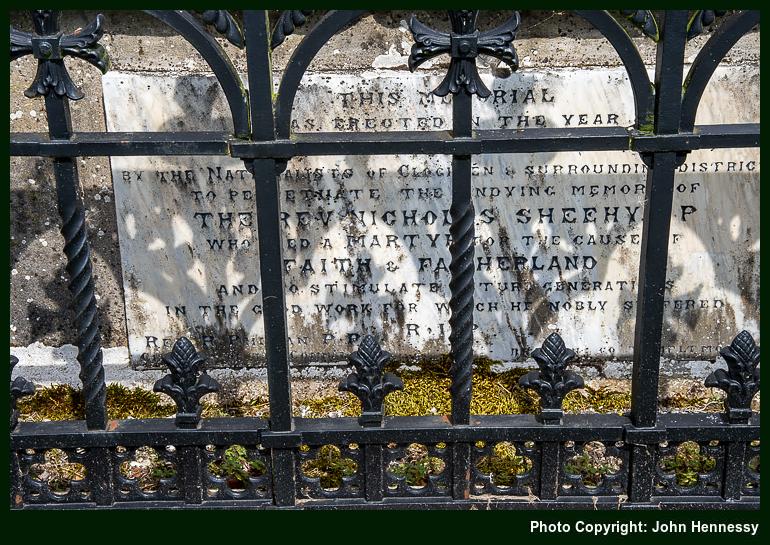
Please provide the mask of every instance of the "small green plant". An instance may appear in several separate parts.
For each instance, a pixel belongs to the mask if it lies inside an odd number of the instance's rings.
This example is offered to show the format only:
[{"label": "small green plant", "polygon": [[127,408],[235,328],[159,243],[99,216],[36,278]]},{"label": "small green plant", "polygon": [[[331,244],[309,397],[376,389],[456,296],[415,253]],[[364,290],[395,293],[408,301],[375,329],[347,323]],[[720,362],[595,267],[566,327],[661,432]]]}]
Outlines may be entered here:
[{"label": "small green plant", "polygon": [[176,474],[176,471],[172,464],[168,462],[157,464],[152,467],[150,474],[152,478],[156,480],[173,478]]},{"label": "small green plant", "polygon": [[392,462],[388,469],[395,476],[405,478],[406,484],[415,487],[421,487],[427,485],[429,476],[440,474],[445,468],[445,463],[440,458],[429,456],[427,448],[423,445],[414,443],[408,446],[406,450],[406,456],[401,460]]},{"label": "small green plant", "polygon": [[[334,445],[324,445],[319,448],[316,458],[305,461],[302,465],[302,471],[307,477],[314,478],[318,478],[321,487],[328,490],[332,490],[340,488],[344,477],[355,475],[357,468],[356,462],[350,458],[342,457],[342,453],[338,447]],[[306,452],[310,449],[305,445],[301,450]]]},{"label": "small green plant", "polygon": [[208,467],[211,474],[217,477],[227,479],[229,484],[238,488],[244,488],[248,482],[250,477],[258,477],[264,475],[266,471],[266,464],[258,458],[248,459],[246,448],[240,445],[232,445],[224,451],[222,458],[210,462]]},{"label": "small green plant", "polygon": [[493,448],[492,455],[486,456],[479,461],[477,465],[478,470],[483,473],[491,475],[493,483],[498,486],[511,486],[515,484],[516,480],[516,476],[528,472],[532,467],[532,462],[529,458],[517,454],[515,446],[508,442],[499,442]]},{"label": "small green plant", "polygon": [[707,455],[701,454],[699,445],[695,442],[691,441],[681,443],[678,447],[675,454],[670,456],[664,457],[661,461],[661,468],[667,472],[676,474],[676,481],[678,485],[688,487],[693,486],[698,483],[699,474],[713,471],[716,465],[716,460],[712,457]]},{"label": "small green plant", "polygon": [[175,477],[177,473],[174,464],[160,457],[156,450],[150,447],[141,447],[136,450],[133,460],[126,461],[121,464],[120,469],[121,474],[127,479],[136,480],[139,488],[142,492],[152,492],[157,491],[162,479],[169,479]]},{"label": "small green plant", "polygon": [[605,476],[617,473],[620,470],[621,462],[617,457],[607,456],[605,446],[599,442],[593,441],[584,445],[582,452],[566,462],[564,467],[567,473],[580,476],[584,485],[588,487],[595,487],[599,486]]}]

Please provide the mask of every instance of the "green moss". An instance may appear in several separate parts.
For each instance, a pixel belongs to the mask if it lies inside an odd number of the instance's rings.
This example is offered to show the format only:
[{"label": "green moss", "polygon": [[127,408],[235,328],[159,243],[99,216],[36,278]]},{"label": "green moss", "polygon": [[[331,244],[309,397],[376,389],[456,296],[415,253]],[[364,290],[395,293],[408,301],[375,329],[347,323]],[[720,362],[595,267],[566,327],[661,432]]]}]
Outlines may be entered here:
[{"label": "green moss", "polygon": [[228,417],[260,417],[265,418],[269,416],[269,399],[265,396],[258,396],[257,398],[225,404],[219,404],[205,401],[201,402],[203,407],[202,414],[203,418]]},{"label": "green moss", "polygon": [[298,405],[304,409],[303,411],[295,410],[295,416],[318,417],[324,417],[330,414],[340,414],[343,416],[355,416],[360,414],[360,403],[356,397],[352,395],[333,395],[315,399],[304,399],[300,401]]},{"label": "green moss", "polygon": [[[385,402],[385,411],[386,415],[401,416],[447,414],[451,413],[451,397],[449,391],[451,380],[449,372],[451,365],[451,356],[431,360],[426,366],[421,363],[419,371],[397,371],[404,383],[404,389],[389,395]],[[500,373],[491,372],[491,366],[500,362],[482,357],[474,359],[474,369],[472,380],[471,413],[476,414],[489,415],[535,413],[539,403],[537,395],[520,387],[517,380],[528,371],[524,369],[516,369]]]},{"label": "green moss", "polygon": [[679,445],[674,455],[665,457],[661,460],[660,465],[663,470],[670,473],[672,472],[676,474],[676,481],[678,485],[688,487],[697,484],[700,473],[707,473],[713,470],[716,466],[716,460],[712,457],[707,455],[701,454],[699,444],[690,440]]},{"label": "green moss", "polygon": [[107,408],[108,414],[111,419],[146,418],[173,416],[176,412],[176,406],[170,402],[169,398],[139,387],[130,388],[114,383],[107,386]]},{"label": "green moss", "polygon": [[589,387],[585,387],[579,390],[574,390],[565,396],[563,404],[564,411],[568,413],[594,412],[601,413],[616,413],[621,414],[630,410],[631,400],[630,392],[620,392],[610,388],[602,387],[596,389]]},{"label": "green moss", "polygon": [[[303,472],[307,477],[318,478],[322,488],[329,489],[335,489],[341,487],[343,477],[355,475],[357,469],[357,465],[355,461],[350,458],[343,457],[339,448],[333,445],[325,445],[320,447],[316,458],[304,462],[301,467]],[[300,448],[305,452],[310,449],[306,446]]]},{"label": "green moss", "polygon": [[515,446],[507,442],[502,442],[494,445],[492,455],[483,457],[478,463],[477,467],[481,472],[491,475],[493,483],[498,486],[511,486],[515,484],[516,480],[516,476],[528,472],[532,467],[532,461],[528,458],[517,454]]},{"label": "green moss", "polygon": [[[20,414],[25,420],[39,421],[52,420],[71,420],[84,419],[84,402],[82,392],[67,385],[54,385],[49,387],[38,389],[35,394],[27,398],[22,398],[18,403]],[[109,384],[106,389],[106,401],[109,418],[114,419],[165,417],[174,415],[176,411],[175,406],[160,395],[140,387],[128,388],[119,384]]]},{"label": "green moss", "polygon": [[[641,133],[646,135],[650,135],[654,134],[654,112],[649,112],[645,119],[640,121],[637,131]],[[653,97],[655,93],[655,87],[651,83],[651,90]]]},{"label": "green moss", "polygon": [[409,372],[401,374],[405,389],[390,394],[385,401],[385,414],[398,416],[411,415],[449,414],[450,406],[449,388],[451,384],[451,379],[447,377],[431,376],[420,376],[414,373]]},{"label": "green moss", "polygon": [[711,411],[716,412],[720,412],[724,410],[723,398],[717,394],[705,391],[702,395],[689,393],[685,394],[680,393],[661,399],[660,403],[661,407],[670,410],[691,409],[708,412]]},{"label": "green moss", "polygon": [[82,392],[65,385],[55,385],[39,389],[31,396],[20,399],[17,404],[21,419],[36,421],[49,420],[71,420],[84,419],[84,404]]},{"label": "green moss", "polygon": [[638,130],[640,133],[645,134],[653,134],[654,130],[654,125],[651,123],[645,123],[640,125],[639,124]]},{"label": "green moss", "polygon": [[[403,381],[405,389],[389,394],[385,401],[385,414],[391,416],[445,415],[451,413],[450,376],[451,357],[446,355],[426,360],[404,360],[388,363],[388,370],[397,373]],[[515,369],[495,374],[491,369],[496,360],[481,357],[475,359],[472,383],[471,413],[480,415],[535,414],[539,408],[539,397],[534,391],[522,389],[517,382],[527,369]],[[40,389],[32,396],[18,401],[22,420],[75,420],[84,418],[82,393],[68,386],[58,385]],[[108,415],[112,419],[169,417],[175,415],[175,407],[168,397],[140,388],[127,388],[118,384],[109,384],[107,388]],[[630,393],[616,388],[601,387],[597,388],[585,387],[569,393],[565,398],[563,406],[566,413],[627,413],[630,409]],[[354,417],[360,415],[360,403],[354,395],[345,392],[318,398],[294,399],[294,415],[312,418],[334,416]],[[240,400],[224,405],[209,401],[203,401],[203,416],[207,418],[218,417],[269,417],[269,400],[266,395],[254,399]],[[721,411],[724,406],[719,395],[706,392],[696,395],[679,394],[660,399],[661,409]],[[419,365],[419,370],[399,370],[404,365]]]},{"label": "green moss", "polygon": [[491,366],[496,364],[500,364],[501,362],[497,360],[494,360],[485,356],[478,356],[474,358],[473,364],[474,372],[482,373],[487,375],[492,374]]}]

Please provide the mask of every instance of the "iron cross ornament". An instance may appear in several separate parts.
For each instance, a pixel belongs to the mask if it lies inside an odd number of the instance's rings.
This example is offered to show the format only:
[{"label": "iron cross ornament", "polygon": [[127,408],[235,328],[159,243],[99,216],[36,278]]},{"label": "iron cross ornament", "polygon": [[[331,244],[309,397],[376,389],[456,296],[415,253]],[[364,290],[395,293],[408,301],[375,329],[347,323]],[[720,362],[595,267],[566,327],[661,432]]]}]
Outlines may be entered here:
[{"label": "iron cross ornament", "polygon": [[491,92],[482,81],[476,66],[476,57],[480,54],[492,56],[508,64],[514,72],[519,66],[518,56],[512,44],[520,22],[520,16],[517,11],[503,24],[491,30],[480,32],[476,27],[479,10],[454,10],[449,12],[452,29],[450,33],[439,32],[423,24],[414,16],[410,19],[409,27],[415,41],[408,62],[411,72],[426,61],[441,54],[449,54],[451,58],[450,66],[442,82],[433,92],[436,96],[445,96],[450,93],[456,94],[463,90],[470,94],[475,94],[483,98],[490,96]]},{"label": "iron cross ornament", "polygon": [[59,23],[60,12],[56,10],[33,10],[31,13],[35,30],[34,34],[20,31],[10,26],[10,59],[15,60],[31,53],[38,61],[37,73],[31,85],[24,93],[26,97],[46,96],[52,91],[59,96],[66,96],[72,100],[80,100],[84,95],[71,79],[64,64],[64,56],[78,57],[95,66],[105,73],[110,65],[106,50],[97,42],[102,38],[104,17],[100,13],[89,25],[70,34],[62,34]]}]

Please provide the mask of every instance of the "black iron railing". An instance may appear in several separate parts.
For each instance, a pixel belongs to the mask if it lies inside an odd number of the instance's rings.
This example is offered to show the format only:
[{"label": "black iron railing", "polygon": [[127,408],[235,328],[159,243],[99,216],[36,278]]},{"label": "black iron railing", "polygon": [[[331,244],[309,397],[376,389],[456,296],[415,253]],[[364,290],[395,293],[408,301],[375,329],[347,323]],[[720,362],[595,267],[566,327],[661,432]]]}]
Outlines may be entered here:
[{"label": "black iron railing", "polygon": [[[438,32],[412,18],[409,25],[414,38],[410,69],[438,54],[450,54],[452,63],[435,94],[452,94],[453,130],[448,132],[327,133],[291,134],[290,125],[295,94],[312,60],[330,38],[365,15],[364,11],[329,11],[307,32],[292,55],[274,97],[270,52],[305,21],[306,11],[284,11],[271,33],[265,11],[243,11],[243,28],[227,11],[148,11],[188,40],[206,60],[225,93],[235,132],[87,133],[73,131],[68,102],[83,97],[68,75],[62,59],[75,56],[105,71],[109,63],[101,45],[103,17],[71,34],[61,30],[57,11],[33,11],[34,34],[11,29],[11,59],[33,54],[39,65],[27,97],[44,96],[50,134],[11,134],[11,155],[49,157],[53,160],[78,343],[86,416],[84,421],[16,423],[15,400],[33,390],[21,376],[11,383],[11,505],[15,508],[54,507],[333,507],[388,508],[404,506],[538,508],[593,506],[612,508],[689,507],[708,508],[758,508],[759,502],[759,432],[759,416],[750,411],[751,400],[759,388],[759,348],[745,331],[721,351],[729,368],[712,373],[705,384],[728,391],[725,414],[659,414],[657,400],[666,266],[675,170],[692,149],[758,147],[759,124],[694,126],[695,115],[705,86],[730,48],[759,22],[759,12],[669,11],[658,17],[648,10],[623,12],[658,44],[655,77],[652,83],[633,41],[609,11],[577,11],[612,44],[627,72],[634,97],[634,128],[472,130],[472,96],[489,94],[474,65],[479,53],[497,57],[515,69],[518,63],[514,41],[521,16],[515,12],[500,28],[478,31],[475,10],[450,11],[451,33]],[[180,339],[164,360],[171,372],[154,387],[172,397],[178,406],[177,419],[107,420],[98,315],[83,202],[79,198],[76,156],[226,155],[242,159],[255,181],[270,409],[270,418],[200,418],[200,397],[219,386],[203,372],[201,358],[187,339]],[[281,238],[278,174],[293,156],[350,155],[443,154],[452,155],[451,256],[451,417],[386,417],[381,414],[385,395],[401,386],[399,378],[382,371],[388,355],[373,338],[366,338],[351,360],[356,369],[340,386],[362,399],[362,418],[292,418],[281,244],[264,243]],[[565,368],[574,354],[554,333],[533,354],[540,368],[522,378],[521,384],[541,394],[539,415],[475,416],[470,411],[472,361],[474,216],[471,194],[471,160],[477,154],[632,149],[648,166],[633,362],[631,415],[562,415],[564,394],[582,385],[582,378]],[[56,491],[30,471],[50,449],[60,449],[85,468],[85,476]],[[143,490],[119,468],[145,445],[154,448],[162,463],[176,466],[153,491]],[[416,442],[444,469],[416,488],[388,468]],[[335,455],[350,461],[338,487],[329,487],[301,470],[303,463],[321,453],[325,445],[336,445]],[[483,462],[499,442],[509,442],[527,464],[504,486],[485,473]],[[691,441],[711,460],[695,469],[695,482],[681,482],[665,469],[665,460]],[[254,470],[233,489],[212,466],[232,444],[249,445],[243,452]],[[599,482],[593,482],[569,463],[597,446],[616,462]],[[247,50],[249,92],[245,90],[227,55],[206,26]],[[703,32],[719,16],[722,20],[695,59],[683,83],[684,49],[688,39]]]}]

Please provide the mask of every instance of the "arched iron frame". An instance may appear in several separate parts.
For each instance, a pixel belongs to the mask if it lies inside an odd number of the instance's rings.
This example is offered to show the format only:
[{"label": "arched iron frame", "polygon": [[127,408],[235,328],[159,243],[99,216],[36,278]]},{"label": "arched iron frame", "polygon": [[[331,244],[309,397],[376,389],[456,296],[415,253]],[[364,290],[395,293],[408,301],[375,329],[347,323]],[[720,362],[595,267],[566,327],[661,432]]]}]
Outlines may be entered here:
[{"label": "arched iron frame", "polygon": [[[63,36],[50,12],[36,11],[34,36],[11,29],[11,59],[32,53],[39,61],[37,87],[44,90],[50,133],[11,133],[11,155],[52,157],[78,332],[79,359],[86,402],[85,421],[17,423],[11,410],[11,506],[25,508],[67,505],[76,508],[129,506],[158,507],[294,507],[300,490],[311,490],[312,501],[303,502],[304,507],[469,507],[488,504],[475,496],[481,442],[509,440],[535,460],[534,468],[516,481],[519,492],[527,488],[537,501],[513,497],[492,486],[500,498],[489,505],[503,508],[618,507],[620,495],[629,497],[620,507],[758,508],[758,473],[746,468],[748,458],[758,453],[759,417],[747,405],[758,388],[759,351],[748,333],[742,332],[723,353],[725,359],[755,370],[756,384],[744,375],[743,396],[730,394],[725,415],[657,413],[657,398],[665,276],[675,168],[695,149],[758,147],[759,124],[695,126],[695,118],[702,94],[715,69],[738,39],[759,23],[758,11],[744,11],[727,16],[698,54],[682,86],[685,41],[709,23],[700,12],[666,11],[659,31],[652,12],[633,12],[640,22],[654,23],[658,42],[654,81],[650,81],[634,42],[609,11],[576,11],[612,44],[626,70],[634,97],[635,123],[632,129],[605,127],[579,129],[471,130],[472,95],[462,90],[452,100],[453,130],[436,132],[338,133],[290,134],[292,106],[302,77],[321,48],[335,35],[368,13],[361,10],[329,11],[306,33],[289,61],[274,98],[270,55],[308,12],[286,11],[271,36],[266,11],[246,10],[242,15],[243,27],[226,11],[193,12],[149,10],[149,14],[173,28],[203,56],[225,93],[235,132],[92,133],[72,130],[68,97],[57,90],[56,78],[68,78],[62,60],[65,55],[80,57],[103,69],[107,61],[100,56],[101,18],[83,32]],[[98,319],[84,209],[78,193],[77,156],[225,155],[242,159],[255,181],[271,418],[201,419],[197,397],[182,398],[176,422],[162,419],[107,421]],[[306,419],[292,417],[281,246],[269,243],[281,237],[278,175],[292,156],[339,155],[445,154],[452,156],[451,336],[452,356],[451,417],[382,417],[382,402],[357,392],[368,411],[361,419]],[[471,199],[470,157],[479,154],[632,149],[648,166],[634,350],[631,415],[562,415],[561,394],[553,396],[557,376],[565,390],[581,386],[583,380],[563,368],[573,355],[558,336],[546,338],[543,351],[532,353],[542,370],[522,379],[522,385],[539,390],[543,407],[538,415],[478,416],[470,415],[472,327],[474,214]],[[210,498],[202,490],[217,483],[207,472],[207,445],[223,446],[234,443],[259,445],[268,452],[267,492],[229,493]],[[117,479],[118,448],[172,444],[178,473],[163,494],[121,496]],[[664,493],[655,488],[659,448],[689,440],[701,442],[718,458],[715,486],[690,489],[672,484]],[[386,467],[394,455],[388,445],[424,441],[447,465],[446,475],[421,491],[394,494]],[[601,492],[579,486],[567,494],[563,460],[576,443],[599,439],[624,460],[622,472],[608,480]],[[30,480],[21,467],[35,459],[33,451],[55,447],[67,449],[88,468],[88,488],[58,496]],[[306,452],[327,443],[342,445],[357,443],[358,474],[334,493],[303,477],[299,465]],[[386,354],[372,339],[350,358],[359,367],[344,386],[352,392],[366,379],[398,388],[398,378],[381,376]],[[180,344],[168,358],[179,372],[190,373],[201,392],[216,390],[217,384],[199,375],[197,354],[188,344]],[[212,25],[237,47],[246,47],[248,92],[225,52],[203,23]],[[11,386],[13,408],[17,397],[30,393],[29,384],[19,377]],[[453,12],[453,25],[476,20],[472,11]],[[713,374],[706,385],[719,387],[727,375]],[[455,29],[452,41],[470,37]]]}]

